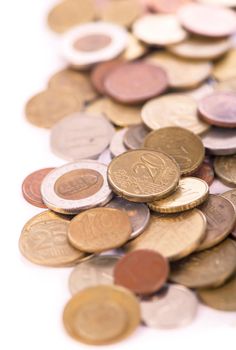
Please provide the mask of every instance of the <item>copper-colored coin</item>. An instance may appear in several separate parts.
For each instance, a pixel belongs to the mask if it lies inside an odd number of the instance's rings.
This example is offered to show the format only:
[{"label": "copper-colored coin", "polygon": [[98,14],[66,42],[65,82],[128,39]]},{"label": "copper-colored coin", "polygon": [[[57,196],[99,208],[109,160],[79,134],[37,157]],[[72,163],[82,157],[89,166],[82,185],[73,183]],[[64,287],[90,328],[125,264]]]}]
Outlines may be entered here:
[{"label": "copper-colored coin", "polygon": [[178,127],[166,127],[154,131],[147,135],[145,139],[143,144],[145,148],[154,149],[158,151],[163,152],[174,158],[179,165],[181,173],[186,175],[192,173],[200,166],[203,161],[205,152],[204,147],[200,138],[196,135],[190,131],[186,129]]},{"label": "copper-colored coin", "polygon": [[236,187],[236,155],[232,155],[234,156],[216,157],[216,158],[214,162],[214,168],[217,175],[221,180],[221,181],[227,185],[232,187]]},{"label": "copper-colored coin", "polygon": [[202,140],[204,145],[206,149],[210,154],[217,155],[231,155],[236,153],[236,134],[234,129],[232,127],[231,129],[227,128],[212,127],[208,132],[202,135]]},{"label": "copper-colored coin", "polygon": [[154,251],[145,249],[141,249],[127,254],[118,261],[115,266],[114,273],[114,283],[127,288],[137,294],[146,295],[151,294],[159,290],[165,283],[168,277],[169,271],[169,267],[168,262],[163,256],[158,253]]},{"label": "copper-colored coin", "polygon": [[232,92],[215,92],[208,96],[207,96],[201,100],[198,105],[198,109],[200,118],[205,121],[209,124],[221,127],[233,128],[236,127],[236,93]]},{"label": "copper-colored coin", "polygon": [[235,68],[236,62],[236,49],[232,49],[219,61],[218,61],[214,67],[213,72],[214,77],[218,80],[221,81],[228,80],[226,79],[236,78],[236,72]]},{"label": "copper-colored coin", "polygon": [[214,171],[211,165],[208,163],[204,161],[201,166],[200,166],[196,172],[194,172],[192,176],[199,178],[205,181],[209,186],[213,183],[214,179]]},{"label": "copper-colored coin", "polygon": [[230,190],[230,187],[229,187],[224,184],[218,179],[216,177],[213,182],[211,186],[210,187],[210,194],[222,195],[225,192]]},{"label": "copper-colored coin", "polygon": [[[235,213],[236,211],[236,189],[232,189],[234,190],[230,190],[221,194],[221,196],[229,200],[233,205],[235,209]],[[232,230],[231,234],[235,239],[236,237],[236,224],[233,230]]]},{"label": "copper-colored coin", "polygon": [[94,208],[96,209],[91,209],[79,214],[72,219],[68,231],[68,237],[71,244],[78,249],[87,252],[100,252],[119,247],[123,245],[129,238],[132,232],[132,226],[128,214],[125,212],[117,209],[107,208]]},{"label": "copper-colored coin", "polygon": [[148,6],[149,6],[151,10],[158,12],[165,13],[176,13],[180,7],[189,2],[192,0],[152,0],[148,0]]},{"label": "copper-colored coin", "polygon": [[124,136],[124,141],[123,139],[125,146],[129,149],[137,149],[141,148],[145,138],[149,132],[149,131],[145,126],[144,124],[139,124],[137,125],[131,126],[126,132]]},{"label": "copper-colored coin", "polygon": [[157,67],[153,65],[142,62],[136,62],[134,63],[126,63],[112,71],[106,78],[104,83],[106,91],[111,97],[118,101],[122,103],[134,104],[143,102],[155,96],[159,95],[167,89],[168,82],[167,77],[165,71],[161,68]]}]

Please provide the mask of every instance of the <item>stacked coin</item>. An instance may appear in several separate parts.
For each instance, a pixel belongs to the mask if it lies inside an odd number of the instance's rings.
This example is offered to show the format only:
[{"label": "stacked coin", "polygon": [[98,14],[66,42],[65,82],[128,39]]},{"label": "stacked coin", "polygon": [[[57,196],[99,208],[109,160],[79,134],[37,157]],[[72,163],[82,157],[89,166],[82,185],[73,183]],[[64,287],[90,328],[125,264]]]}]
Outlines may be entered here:
[{"label": "stacked coin", "polygon": [[28,121],[38,127],[50,128],[50,148],[55,155],[71,163],[58,167],[38,170],[27,176],[22,185],[23,196],[32,205],[48,209],[29,220],[23,228],[19,243],[22,254],[33,263],[53,267],[70,267],[76,265],[69,278],[69,287],[73,296],[64,309],[63,319],[66,330],[75,339],[88,344],[109,344],[125,338],[135,330],[142,320],[148,326],[158,328],[176,328],[190,323],[195,317],[199,300],[213,308],[228,311],[236,311],[235,287],[236,283],[236,190],[236,51],[231,37],[236,31],[236,16],[232,8],[236,2],[219,1],[220,6],[212,6],[212,1],[191,2],[187,0],[172,1],[154,0],[104,0],[65,0],[53,8],[48,15],[48,24],[53,31],[61,34],[61,52],[68,66],[52,75],[45,90],[28,100],[25,111]]}]

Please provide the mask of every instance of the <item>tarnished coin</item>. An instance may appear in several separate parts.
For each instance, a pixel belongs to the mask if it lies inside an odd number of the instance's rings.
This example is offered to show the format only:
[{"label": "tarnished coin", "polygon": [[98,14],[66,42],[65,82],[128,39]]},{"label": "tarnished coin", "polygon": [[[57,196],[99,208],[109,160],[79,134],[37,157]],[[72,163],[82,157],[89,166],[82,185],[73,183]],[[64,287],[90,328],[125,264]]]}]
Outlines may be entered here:
[{"label": "tarnished coin", "polygon": [[146,295],[151,294],[159,290],[165,283],[168,277],[169,271],[169,265],[167,260],[163,256],[158,253],[154,251],[145,249],[135,251],[127,254],[120,259],[115,266],[114,271],[114,278],[115,284],[117,284],[127,288],[137,294]]},{"label": "tarnished coin", "polygon": [[112,160],[108,169],[108,180],[110,185],[115,193],[131,201],[138,202],[149,202],[159,198],[163,198],[174,191],[178,185],[180,174],[179,168],[175,161],[170,157],[163,153],[151,150],[145,150],[142,149],[138,150],[133,150],[126,152]]},{"label": "tarnished coin", "polygon": [[167,198],[156,201],[148,204],[151,209],[158,212],[163,213],[174,213],[181,212],[186,210],[191,209],[199,205],[204,202],[207,198],[209,193],[209,187],[205,181],[198,178],[190,177],[186,177],[181,179],[180,180],[179,185],[176,191],[168,196]]},{"label": "tarnished coin", "polygon": [[69,266],[77,263],[80,261],[89,257],[89,255],[76,249],[72,246],[70,244],[67,237],[67,233],[70,220],[66,217],[60,216],[50,211],[45,211],[35,216],[27,222],[22,231],[19,241],[19,247],[22,254],[25,258],[34,263],[39,265],[55,267]]},{"label": "tarnished coin", "polygon": [[197,312],[198,302],[196,297],[194,293],[188,289],[183,286],[173,284],[169,285],[166,293],[162,296],[155,295],[146,300],[141,300],[141,307],[142,319],[147,326],[149,327],[165,329],[172,329],[182,327],[188,325],[195,317]]},{"label": "tarnished coin", "polygon": [[85,252],[96,253],[119,247],[128,241],[132,232],[132,226],[128,214],[124,211],[111,208],[94,208],[81,213],[76,216],[71,220],[68,231],[68,239],[73,246]]},{"label": "tarnished coin", "polygon": [[126,61],[132,61],[139,58],[144,55],[148,51],[148,47],[137,39],[135,36],[130,33],[128,35],[128,43],[127,47],[121,56],[121,59],[123,59]]},{"label": "tarnished coin", "polygon": [[128,201],[126,199],[119,197],[114,197],[106,206],[106,207],[111,208],[113,208],[125,211],[128,215],[131,222],[132,228],[132,233],[130,237],[130,239],[136,238],[138,236],[144,231],[149,222],[150,216],[150,212],[148,206],[142,203],[136,203]]},{"label": "tarnished coin", "polygon": [[154,131],[147,135],[145,139],[143,144],[145,148],[154,149],[157,151],[163,152],[174,158],[178,164],[182,175],[192,174],[201,164],[203,161],[205,153],[204,147],[201,139],[190,131],[186,129],[178,127],[165,127]]},{"label": "tarnished coin", "polygon": [[176,16],[169,14],[147,14],[136,21],[133,26],[133,32],[136,37],[140,40],[144,42],[149,45],[165,46],[181,42],[187,37],[187,33],[181,26]]},{"label": "tarnished coin", "polygon": [[196,177],[201,179],[205,181],[208,185],[209,186],[213,183],[214,179],[214,171],[211,165],[205,161],[202,164],[195,173],[192,174],[193,177]]},{"label": "tarnished coin", "polygon": [[41,186],[41,192],[44,203],[51,209],[59,213],[76,214],[81,210],[89,209],[93,207],[105,205],[112,197],[112,192],[107,183],[107,165],[91,160],[84,160],[79,162],[67,164],[54,170],[47,175],[44,179]]},{"label": "tarnished coin", "polygon": [[168,83],[167,77],[165,71],[161,68],[141,61],[137,62],[127,63],[115,69],[106,77],[105,82],[105,87],[107,94],[116,100],[122,103],[134,104],[141,103],[164,92],[167,89]]},{"label": "tarnished coin", "polygon": [[109,98],[104,99],[103,107],[104,115],[114,124],[118,126],[124,127],[125,126],[135,125],[141,122],[141,106],[136,105],[134,106],[127,105],[116,102]]},{"label": "tarnished coin", "polygon": [[202,140],[205,147],[208,152],[215,155],[231,155],[236,153],[236,134],[234,129],[228,129],[224,128],[212,127],[206,134],[202,135]]},{"label": "tarnished coin", "polygon": [[80,111],[82,107],[82,102],[73,94],[65,91],[48,89],[32,97],[26,104],[25,109],[26,117],[28,121],[36,126],[44,128],[50,128],[56,123],[69,114]]},{"label": "tarnished coin", "polygon": [[184,128],[189,130],[197,134],[201,134],[209,129],[209,125],[201,121],[198,116],[197,111],[197,103],[192,97],[182,94],[168,94],[149,101],[144,105],[142,109],[141,114],[143,121],[150,129],[154,130],[165,127],[172,126],[176,126]]},{"label": "tarnished coin", "polygon": [[54,169],[55,168],[44,168],[46,169],[41,169],[36,171],[32,173],[26,177],[22,184],[22,194],[26,201],[35,206],[41,208],[47,208],[42,199],[41,193],[40,190],[41,184],[43,180],[48,173]]},{"label": "tarnished coin", "polygon": [[216,91],[229,92],[236,92],[236,77],[234,78],[228,79],[220,82],[215,85],[214,87]]},{"label": "tarnished coin", "polygon": [[221,157],[216,157],[214,163],[214,168],[217,175],[221,180],[221,181],[227,185],[232,187],[236,187],[236,155],[231,155],[233,156]]},{"label": "tarnished coin", "polygon": [[64,309],[63,318],[64,325],[68,333],[77,340],[87,344],[100,345],[111,344],[121,340],[129,336],[138,326],[140,322],[140,307],[138,301],[134,295],[126,289],[116,286],[97,286],[95,287],[91,287],[77,293],[67,304]]},{"label": "tarnished coin", "polygon": [[85,158],[95,159],[107,148],[115,132],[114,128],[105,117],[88,115],[85,113],[75,113],[68,116],[59,122],[52,128],[50,140],[51,149],[54,154],[68,161],[75,161],[81,159],[87,159]]},{"label": "tarnished coin", "polygon": [[219,61],[215,64],[213,71],[213,76],[220,81],[222,81],[233,78],[236,78],[236,73],[235,69],[236,61],[236,49],[232,49]]},{"label": "tarnished coin", "polygon": [[203,251],[204,252],[195,253],[190,256],[172,264],[171,269],[170,280],[176,283],[178,283],[191,288],[201,288],[216,287],[222,285],[235,272],[236,266],[236,245],[232,240],[228,239],[211,249]]},{"label": "tarnished coin", "polygon": [[132,126],[131,127],[127,129],[126,133],[124,135],[124,142],[125,146],[129,149],[136,149],[141,148],[145,138],[149,132],[149,131],[145,126],[144,124],[140,124]]},{"label": "tarnished coin", "polygon": [[123,142],[124,134],[126,133],[127,129],[125,128],[116,132],[116,133],[113,137],[110,144],[110,150],[112,157],[116,157],[121,154],[127,151],[127,149],[124,144]]},{"label": "tarnished coin", "polygon": [[160,215],[152,213],[149,224],[142,234],[137,238],[127,244],[124,248],[128,251],[131,251],[141,249],[151,249],[161,254],[165,257],[172,261],[177,260],[189,255],[191,253],[197,248],[202,240],[205,236],[206,226],[206,219],[200,210],[194,209],[180,214],[164,215]]},{"label": "tarnished coin", "polygon": [[176,13],[179,8],[190,1],[191,0],[167,0],[169,1],[163,0],[148,0],[148,5],[151,9],[151,10],[162,13]]},{"label": "tarnished coin", "polygon": [[104,285],[108,285],[113,284],[113,272],[115,264],[120,260],[120,256],[116,255],[100,255],[92,257],[90,260],[81,263],[76,266],[71,273],[69,280],[69,288],[72,295],[77,293],[85,288],[95,286],[100,284]]}]

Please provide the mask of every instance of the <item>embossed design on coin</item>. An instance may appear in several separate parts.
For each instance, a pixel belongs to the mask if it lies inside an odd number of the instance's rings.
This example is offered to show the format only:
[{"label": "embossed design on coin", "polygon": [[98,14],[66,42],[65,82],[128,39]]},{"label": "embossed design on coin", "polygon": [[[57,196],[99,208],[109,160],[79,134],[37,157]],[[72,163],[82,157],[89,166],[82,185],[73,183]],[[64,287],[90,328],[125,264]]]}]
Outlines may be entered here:
[{"label": "embossed design on coin", "polygon": [[232,155],[234,156],[220,157],[216,157],[214,163],[214,168],[217,175],[221,180],[221,181],[227,185],[232,187],[236,187],[236,155]]},{"label": "embossed design on coin", "polygon": [[149,131],[145,126],[144,124],[137,124],[139,125],[135,125],[129,128],[128,129],[124,136],[124,142],[125,146],[129,149],[137,149],[141,148],[145,138],[149,132]]},{"label": "embossed design on coin", "polygon": [[234,129],[230,129],[222,128],[212,127],[206,134],[202,135],[202,140],[204,145],[208,152],[215,155],[228,155],[235,154],[236,152],[236,134]]}]

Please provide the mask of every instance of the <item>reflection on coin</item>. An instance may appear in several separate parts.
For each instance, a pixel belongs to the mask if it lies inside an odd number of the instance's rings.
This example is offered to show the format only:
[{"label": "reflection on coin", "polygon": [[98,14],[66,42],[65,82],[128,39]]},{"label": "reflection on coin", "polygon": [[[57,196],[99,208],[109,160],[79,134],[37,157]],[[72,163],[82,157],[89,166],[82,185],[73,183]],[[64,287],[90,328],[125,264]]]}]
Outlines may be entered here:
[{"label": "reflection on coin", "polygon": [[233,156],[221,157],[216,157],[214,163],[214,168],[217,175],[220,178],[222,182],[231,187],[236,187],[236,155],[231,155]]},{"label": "reflection on coin", "polygon": [[100,94],[105,94],[104,82],[107,75],[115,68],[122,64],[122,60],[120,59],[115,59],[109,61],[100,63],[96,65],[92,71],[91,76],[91,80],[93,85]]},{"label": "reflection on coin", "polygon": [[149,150],[133,150],[126,152],[112,160],[108,169],[108,180],[110,185],[115,193],[131,201],[138,202],[145,202],[150,201],[167,196],[167,195],[175,190],[179,182],[180,173],[179,168],[175,161],[172,158],[165,154],[160,152]]},{"label": "reflection on coin", "polygon": [[231,92],[236,92],[236,77],[234,78],[228,79],[220,82],[214,86],[214,87],[216,91]]},{"label": "reflection on coin", "polygon": [[106,176],[107,172],[107,165],[91,160],[84,160],[76,163],[71,163],[58,168],[48,174],[44,179],[41,186],[41,192],[44,203],[53,210],[60,213],[72,214],[76,214],[81,210],[92,208],[92,207],[105,205],[112,197],[112,193],[108,185]]},{"label": "reflection on coin", "polygon": [[149,209],[146,204],[140,203],[136,203],[128,201],[126,199],[119,197],[114,197],[105,207],[119,209],[125,211],[128,215],[131,222],[132,228],[132,233],[130,237],[130,239],[132,239],[136,237],[142,233],[148,224],[149,222],[150,217],[150,213]]},{"label": "reflection on coin", "polygon": [[212,127],[206,134],[202,135],[202,140],[205,147],[209,153],[216,155],[228,155],[235,154],[236,152],[236,134],[234,129],[228,129],[224,128]]},{"label": "reflection on coin", "polygon": [[124,127],[125,126],[135,125],[141,122],[141,106],[134,105],[136,106],[125,105],[112,100],[113,99],[106,98],[104,101],[103,106],[103,110],[106,117],[114,124],[118,126]]},{"label": "reflection on coin", "polygon": [[132,61],[139,58],[145,54],[148,50],[147,46],[146,46],[138,40],[135,36],[130,33],[128,35],[128,45],[127,47],[121,56],[121,59],[123,59],[126,61]]},{"label": "reflection on coin", "polygon": [[68,333],[75,339],[87,344],[102,345],[114,343],[128,337],[138,326],[140,322],[140,307],[138,301],[134,295],[126,289],[115,286],[98,286],[94,287],[91,287],[77,293],[67,304],[64,309],[63,318],[64,325]]},{"label": "reflection on coin", "polygon": [[213,72],[214,77],[220,81],[222,81],[233,78],[236,78],[235,63],[236,65],[236,49],[232,49],[232,50],[228,52],[226,56],[225,56],[219,61],[218,61],[214,67]]},{"label": "reflection on coin", "polygon": [[209,186],[213,183],[214,179],[214,171],[211,165],[205,161],[202,164],[195,173],[192,174],[193,177],[196,177],[201,179],[205,181],[208,185]]},{"label": "reflection on coin", "polygon": [[116,132],[116,133],[113,137],[110,144],[110,150],[112,157],[115,157],[127,151],[127,149],[125,146],[123,142],[124,134],[126,133],[127,129],[125,128]]},{"label": "reflection on coin", "polygon": [[52,152],[58,156],[69,161],[74,161],[87,158],[96,159],[108,146],[115,132],[114,128],[107,119],[101,116],[94,116],[83,113],[75,113],[68,116],[59,122],[52,128],[50,142]]},{"label": "reflection on coin", "polygon": [[136,149],[141,148],[145,138],[149,132],[149,131],[145,126],[144,124],[140,124],[132,126],[126,131],[126,132],[124,135],[124,142],[125,146],[129,149]]},{"label": "reflection on coin", "polygon": [[81,263],[76,266],[72,272],[69,279],[69,286],[72,296],[85,288],[93,286],[100,284],[104,285],[105,284],[113,284],[113,273],[114,267],[117,262],[121,257],[117,255],[107,255],[101,256],[94,256],[89,260]]},{"label": "reflection on coin", "polygon": [[201,241],[205,236],[206,224],[206,219],[202,213],[198,209],[194,209],[180,214],[164,215],[152,214],[150,220],[149,224],[142,234],[137,238],[126,245],[125,249],[129,251],[140,249],[151,249],[157,251],[165,257],[172,261],[174,260],[178,260],[192,253],[199,245]]},{"label": "reflection on coin", "polygon": [[150,129],[155,130],[163,127],[172,126],[176,126],[180,127],[185,128],[197,134],[201,134],[209,129],[208,125],[200,120],[197,113],[197,103],[192,97],[182,94],[168,94],[149,101],[144,105],[142,109],[141,114],[143,121]]},{"label": "reflection on coin", "polygon": [[197,298],[193,292],[183,286],[179,285],[169,285],[166,294],[162,297],[158,297],[158,295],[155,295],[146,300],[141,301],[141,307],[142,319],[147,326],[156,328],[167,329],[171,329],[185,326],[191,322],[194,318],[196,316],[198,304]]},{"label": "reflection on coin", "polygon": [[148,0],[148,6],[154,11],[164,13],[176,13],[179,8],[190,1],[191,0],[167,0],[169,1],[163,0]]},{"label": "reflection on coin", "polygon": [[191,288],[201,288],[216,287],[221,285],[235,272],[236,266],[236,245],[232,240],[228,239],[222,243],[208,250],[202,251],[204,252],[195,253],[190,256],[172,264],[171,269],[170,280],[176,283],[178,283]]}]

